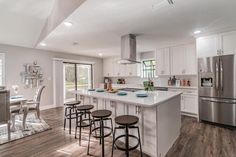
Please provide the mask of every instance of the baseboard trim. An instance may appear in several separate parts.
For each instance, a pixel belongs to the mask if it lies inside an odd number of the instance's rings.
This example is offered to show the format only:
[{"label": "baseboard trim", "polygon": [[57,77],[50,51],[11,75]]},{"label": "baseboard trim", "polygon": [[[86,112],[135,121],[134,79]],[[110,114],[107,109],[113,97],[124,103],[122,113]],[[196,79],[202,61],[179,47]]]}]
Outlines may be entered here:
[{"label": "baseboard trim", "polygon": [[45,106],[40,106],[40,110],[44,110],[54,108],[58,107],[55,105],[43,105]]}]

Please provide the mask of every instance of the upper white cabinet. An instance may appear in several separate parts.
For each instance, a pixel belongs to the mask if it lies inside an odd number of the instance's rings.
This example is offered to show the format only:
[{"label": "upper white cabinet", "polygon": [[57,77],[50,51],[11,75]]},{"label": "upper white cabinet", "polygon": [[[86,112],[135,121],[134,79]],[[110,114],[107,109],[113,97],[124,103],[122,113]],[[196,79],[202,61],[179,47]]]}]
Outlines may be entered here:
[{"label": "upper white cabinet", "polygon": [[230,32],[213,35],[209,36],[201,37],[197,38],[196,42],[197,52],[197,57],[199,58],[203,57],[207,57],[221,55],[236,54],[236,43],[235,45],[236,39],[236,31],[232,32]]},{"label": "upper white cabinet", "polygon": [[164,75],[170,75],[170,49],[168,48],[162,48],[164,49],[160,49],[156,51],[156,56],[155,54],[156,62],[156,74],[157,76]]},{"label": "upper white cabinet", "polygon": [[199,57],[197,58],[212,56],[216,56],[217,54],[218,49],[219,51],[219,42],[218,35],[211,35],[213,36],[201,37],[196,40],[197,57]]},{"label": "upper white cabinet", "polygon": [[104,77],[112,77],[113,75],[113,58],[105,58],[107,59],[103,59],[103,69]]},{"label": "upper white cabinet", "polygon": [[171,50],[171,74],[174,75],[181,75],[186,74],[186,68],[184,60],[185,60],[186,48],[183,46],[180,46],[176,47],[172,47]]},{"label": "upper white cabinet", "polygon": [[103,65],[104,77],[135,77],[140,76],[141,71],[140,66],[140,64],[126,64],[128,65],[123,64],[119,64],[118,61],[121,59],[116,57],[114,58],[107,58],[103,60]]},{"label": "upper white cabinet", "polygon": [[220,44],[222,45],[220,45],[222,52],[223,55],[232,54],[236,54],[236,30],[235,32],[231,32],[220,34]]},{"label": "upper white cabinet", "polygon": [[196,52],[196,48],[194,44],[190,44],[186,45],[178,46],[170,48],[170,52],[171,68],[171,75],[196,75],[197,73],[197,69]]}]

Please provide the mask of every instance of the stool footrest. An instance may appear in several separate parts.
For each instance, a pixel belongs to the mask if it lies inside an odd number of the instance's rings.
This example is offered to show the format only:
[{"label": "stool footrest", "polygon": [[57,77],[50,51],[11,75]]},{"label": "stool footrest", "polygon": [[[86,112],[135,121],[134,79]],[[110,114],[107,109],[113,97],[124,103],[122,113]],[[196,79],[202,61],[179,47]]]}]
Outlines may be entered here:
[{"label": "stool footrest", "polygon": [[115,143],[117,142],[115,141],[119,140],[119,139],[127,136],[137,140],[137,144],[135,146],[131,147],[128,148],[128,151],[131,151],[137,148],[138,148],[138,147],[140,143],[139,142],[139,138],[133,135],[121,135],[117,137],[116,137],[114,141],[114,145],[115,145],[117,149],[124,151],[127,151],[127,149],[123,147],[121,147]]},{"label": "stool footrest", "polygon": [[[103,136],[104,137],[106,137],[110,136],[112,133],[112,128],[107,126],[104,126],[104,129],[108,129],[111,131]],[[96,127],[94,128],[93,128],[91,132],[93,133],[94,132],[98,130],[99,132],[100,128],[101,127]],[[102,138],[102,137],[99,133],[99,135],[95,135],[97,134],[96,132],[94,136],[92,133],[92,135],[93,137],[98,138]]]}]

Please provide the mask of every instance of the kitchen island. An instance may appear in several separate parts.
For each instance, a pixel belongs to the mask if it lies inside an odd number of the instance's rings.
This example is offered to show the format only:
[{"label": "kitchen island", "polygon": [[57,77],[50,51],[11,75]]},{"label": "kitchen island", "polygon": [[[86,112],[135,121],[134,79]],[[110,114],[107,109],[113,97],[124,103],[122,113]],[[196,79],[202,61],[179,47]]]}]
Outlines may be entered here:
[{"label": "kitchen island", "polygon": [[[96,107],[93,109],[107,109],[112,111],[112,116],[113,120],[116,116],[123,115],[134,115],[139,117],[139,121],[138,125],[140,129],[143,152],[151,156],[156,157],[164,157],[175,141],[178,137],[180,133],[181,122],[180,109],[180,97],[181,93],[179,92],[157,91],[148,93],[148,97],[140,98],[136,97],[136,92],[127,92],[128,94],[124,96],[120,96],[116,94],[112,93],[104,92],[100,92],[84,90],[79,90],[75,92],[79,97],[83,104],[92,104]],[[136,134],[131,131],[130,132],[132,134]],[[117,134],[123,134],[121,132]],[[132,140],[131,143],[132,146]]]}]

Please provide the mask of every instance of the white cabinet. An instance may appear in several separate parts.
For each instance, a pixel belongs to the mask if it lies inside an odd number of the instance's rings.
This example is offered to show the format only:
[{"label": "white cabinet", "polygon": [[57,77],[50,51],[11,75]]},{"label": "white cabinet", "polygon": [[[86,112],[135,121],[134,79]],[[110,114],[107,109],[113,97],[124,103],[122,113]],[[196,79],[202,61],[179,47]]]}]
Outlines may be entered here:
[{"label": "white cabinet", "polygon": [[136,63],[138,64],[127,64],[126,67],[126,76],[131,77],[133,77],[140,76],[141,72],[140,64]]},{"label": "white cabinet", "polygon": [[171,50],[171,74],[174,75],[181,75],[186,73],[186,69],[184,59],[185,61],[186,48],[183,46],[180,46],[176,47],[172,47]]},{"label": "white cabinet", "polygon": [[156,74],[157,76],[164,75],[170,75],[170,54],[169,50],[170,52],[169,48],[162,48],[164,49],[159,49],[157,50],[155,58],[156,58]]},{"label": "white cabinet", "polygon": [[173,47],[170,50],[171,58],[171,75],[195,75],[197,74],[197,70],[196,53],[196,49],[194,44],[188,44],[190,45],[185,45]]},{"label": "white cabinet", "polygon": [[112,77],[113,75],[113,58],[105,58],[107,59],[103,59],[103,69],[104,77]]},{"label": "white cabinet", "polygon": [[185,64],[186,74],[191,75],[196,75],[197,73],[197,61],[196,52],[196,48],[195,44],[188,44],[190,45],[186,45],[186,54],[185,54],[186,56],[185,61],[182,61],[186,63]]},{"label": "white cabinet", "polygon": [[219,40],[218,35],[214,35],[210,36],[197,38],[196,42],[197,56],[199,58],[203,57],[216,56],[217,54],[218,49],[219,51]]},{"label": "white cabinet", "polygon": [[123,64],[119,64],[118,61],[121,59],[116,57],[114,58],[107,58],[103,60],[103,65],[104,77],[133,77],[140,76],[141,71],[140,64],[126,64],[128,65]]},{"label": "white cabinet", "polygon": [[183,89],[169,88],[168,91],[177,92],[182,92],[181,97],[181,110],[182,114],[186,114],[192,116],[197,117],[198,113],[198,96],[197,92],[198,93],[197,89]]},{"label": "white cabinet", "polygon": [[198,103],[197,98],[197,96],[193,95],[189,95],[183,94],[181,96],[181,110],[182,112],[186,112],[188,113],[197,115],[198,113],[198,106],[197,101]]},{"label": "white cabinet", "polygon": [[220,45],[222,52],[223,55],[232,54],[236,54],[236,31],[234,32],[229,32],[221,34],[220,35]]},{"label": "white cabinet", "polygon": [[203,57],[207,57],[221,55],[236,54],[236,43],[235,45],[236,39],[236,31],[232,32],[228,32],[214,35],[202,37],[197,38],[196,42],[197,50],[197,57],[199,58]]}]

